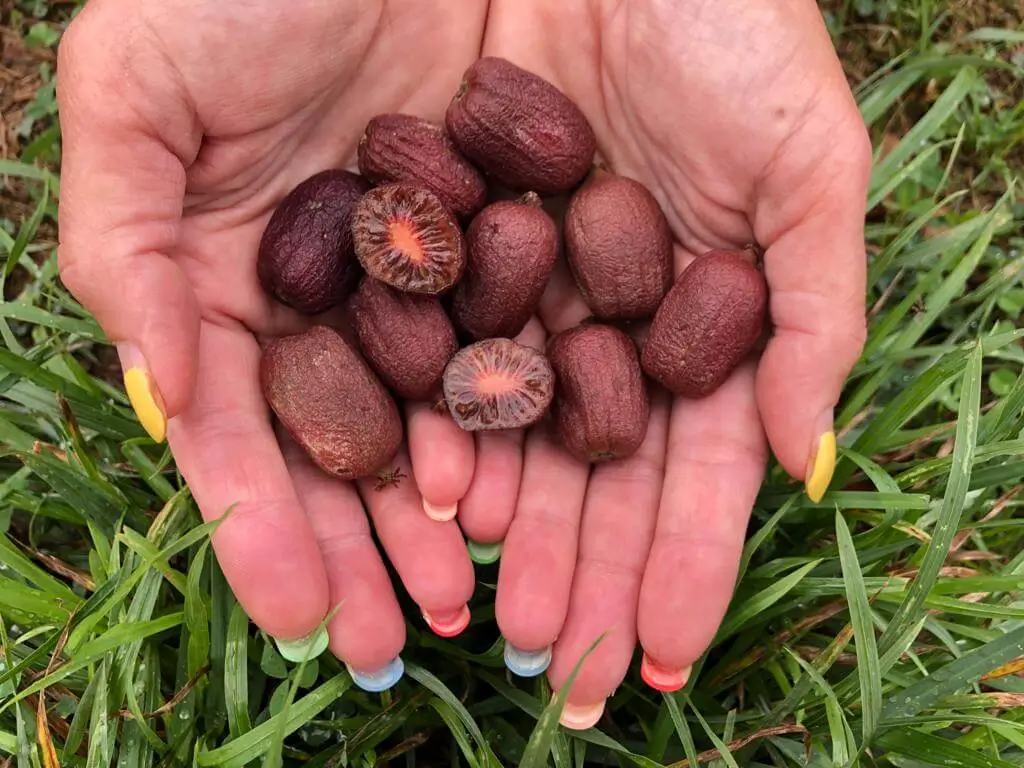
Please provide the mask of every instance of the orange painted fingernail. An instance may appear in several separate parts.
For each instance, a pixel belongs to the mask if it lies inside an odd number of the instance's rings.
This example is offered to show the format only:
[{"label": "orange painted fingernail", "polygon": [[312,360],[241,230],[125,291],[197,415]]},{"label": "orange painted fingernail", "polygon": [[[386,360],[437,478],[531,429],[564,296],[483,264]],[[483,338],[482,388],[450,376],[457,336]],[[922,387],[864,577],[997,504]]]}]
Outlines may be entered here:
[{"label": "orange painted fingernail", "polygon": [[117,344],[117,351],[121,362],[126,393],[141,425],[155,442],[160,443],[165,439],[167,426],[166,409],[160,392],[145,360],[137,346],[129,343]]},{"label": "orange painted fingernail", "polygon": [[432,615],[425,611],[422,612],[422,616],[431,630],[440,637],[447,638],[455,637],[465,630],[470,621],[471,615],[468,605],[463,605],[459,610],[452,613],[436,615]]},{"label": "orange painted fingernail", "polygon": [[645,653],[641,666],[641,677],[648,686],[660,692],[672,692],[682,689],[688,681],[692,667],[688,666],[681,669],[674,669],[658,664]]},{"label": "orange painted fingernail", "polygon": [[595,704],[587,705],[577,705],[566,702],[560,717],[561,725],[572,730],[585,730],[594,726],[601,718],[605,709],[606,701],[603,700]]}]

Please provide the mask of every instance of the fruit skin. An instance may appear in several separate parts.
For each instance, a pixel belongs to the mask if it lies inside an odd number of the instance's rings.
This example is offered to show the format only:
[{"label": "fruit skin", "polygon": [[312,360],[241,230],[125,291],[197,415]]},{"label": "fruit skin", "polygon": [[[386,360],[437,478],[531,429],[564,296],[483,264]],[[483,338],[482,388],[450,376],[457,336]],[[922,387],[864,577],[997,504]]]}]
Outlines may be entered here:
[{"label": "fruit skin", "polygon": [[644,185],[630,178],[599,169],[571,197],[564,220],[564,232],[567,262],[585,301],[596,317],[603,319],[639,319],[652,317],[672,284],[673,270],[672,234],[667,220],[657,201]]},{"label": "fruit skin", "polygon": [[715,391],[757,344],[767,321],[768,289],[763,275],[747,254],[714,249],[698,257],[684,270],[666,296],[654,317],[643,348],[641,363],[645,372],[676,395],[692,398],[704,397]]},{"label": "fruit skin", "polygon": [[376,116],[369,121],[358,146],[358,166],[360,173],[374,184],[404,182],[420,185],[432,191],[455,216],[466,220],[477,214],[485,205],[487,194],[486,182],[480,172],[459,153],[443,125],[410,114],[390,113]]},{"label": "fruit skin", "polygon": [[[411,293],[432,294],[444,293],[460,280],[465,268],[466,252],[464,236],[458,222],[435,194],[422,187],[405,183],[390,183],[370,189],[357,203],[352,220],[353,241],[357,259],[367,274],[400,290]],[[419,262],[411,259],[408,252],[397,246],[392,236],[396,228],[406,240],[415,240],[421,250]]]},{"label": "fruit skin", "polygon": [[593,322],[586,322],[557,334],[549,341],[547,354],[556,375],[556,391],[552,411],[558,434],[568,451],[578,460],[589,463],[626,458],[638,450],[646,434],[650,411],[649,396],[634,342],[623,332],[611,326]]},{"label": "fruit skin", "polygon": [[[555,379],[553,369],[545,356],[533,348],[506,338],[494,338],[473,343],[459,350],[448,363],[443,378],[443,392],[452,418],[459,427],[467,431],[482,431],[523,428],[539,422],[547,412],[553,399]],[[490,374],[495,374],[499,385],[502,379],[514,386],[516,391],[512,393],[492,394],[480,391],[480,382]]]},{"label": "fruit skin", "polygon": [[264,349],[260,370],[261,384],[265,398],[287,431],[321,469],[340,478],[351,480],[372,475],[396,456],[403,436],[402,424],[396,403],[357,351],[346,343],[338,331],[319,324],[302,333],[272,340]]},{"label": "fruit skin", "polygon": [[446,364],[459,347],[455,331],[439,300],[435,297],[400,292],[368,276],[363,278],[357,290],[348,301],[348,314],[362,353],[372,368],[395,395],[412,401],[427,401],[440,392],[441,380]]},{"label": "fruit skin", "polygon": [[578,106],[555,86],[537,75],[498,57],[485,57],[477,60],[465,71],[460,89],[446,109],[445,125],[459,151],[498,183],[518,192],[534,191],[543,197],[570,190],[586,175],[596,151],[596,139],[592,128]]},{"label": "fruit skin", "polygon": [[281,302],[305,314],[317,314],[341,303],[354,289],[360,276],[360,268],[354,253],[351,228],[352,215],[358,201],[371,187],[365,179],[348,171],[331,169],[315,174],[299,184],[280,202],[265,228],[258,250],[257,273],[263,289]]},{"label": "fruit skin", "polygon": [[468,255],[466,272],[455,290],[451,310],[456,326],[473,341],[496,337],[513,338],[519,334],[537,308],[558,256],[559,236],[554,220],[541,208],[540,198],[535,194],[529,193],[518,200],[494,202],[473,219],[466,233]]}]

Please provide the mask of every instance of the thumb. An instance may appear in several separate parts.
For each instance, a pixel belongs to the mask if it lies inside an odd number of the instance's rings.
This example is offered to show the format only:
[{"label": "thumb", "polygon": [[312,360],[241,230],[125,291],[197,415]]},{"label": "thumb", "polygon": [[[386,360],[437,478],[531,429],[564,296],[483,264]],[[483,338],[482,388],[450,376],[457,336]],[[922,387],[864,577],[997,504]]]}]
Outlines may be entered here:
[{"label": "thumb", "polygon": [[87,6],[69,27],[61,43],[58,58],[57,89],[63,136],[62,191],[58,215],[60,234],[58,259],[62,282],[94,316],[117,347],[125,373],[125,388],[143,426],[156,442],[165,439],[167,420],[181,411],[190,398],[195,377],[200,315],[196,298],[181,267],[170,258],[178,238],[185,187],[185,162],[196,155],[202,135],[185,99],[175,92],[177,81],[165,60],[144,51],[154,50],[135,33],[124,46],[110,46],[111,27],[125,27],[125,17],[110,18],[109,3]]},{"label": "thumb", "polygon": [[864,243],[864,209],[870,164],[870,144],[860,130],[851,130],[847,140],[834,136],[826,163],[828,179],[821,183],[802,183],[791,176],[766,181],[758,208],[757,235],[765,246],[765,273],[770,291],[770,310],[774,331],[758,367],[756,390],[758,406],[770,444],[781,465],[790,474],[805,481],[808,496],[817,503],[825,493],[837,461],[833,412],[847,377],[861,354],[866,328],[865,296],[866,258]]}]

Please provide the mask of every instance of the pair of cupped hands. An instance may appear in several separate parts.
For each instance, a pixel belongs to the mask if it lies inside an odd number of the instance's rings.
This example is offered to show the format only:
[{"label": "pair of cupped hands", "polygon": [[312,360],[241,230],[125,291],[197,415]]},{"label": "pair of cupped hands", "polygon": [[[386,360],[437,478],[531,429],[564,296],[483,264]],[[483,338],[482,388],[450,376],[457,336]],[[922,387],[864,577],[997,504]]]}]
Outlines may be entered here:
[{"label": "pair of cupped hands", "polygon": [[[260,0],[238,5],[209,0],[91,0],[60,43],[58,92],[64,144],[59,257],[63,281],[117,344],[131,401],[150,435],[167,440],[206,520],[232,513],[212,538],[219,563],[244,610],[292,659],[330,648],[365,690],[385,690],[401,677],[405,622],[370,526],[431,631],[450,637],[466,628],[475,579],[470,553],[503,541],[495,611],[510,670],[524,676],[546,672],[557,690],[589,645],[608,632],[573,684],[562,723],[579,729],[594,725],[640,644],[643,680],[658,690],[678,690],[716,631],[731,598],[746,526],[771,451],[814,500],[824,494],[835,460],[833,405],[861,350],[865,328],[863,219],[871,144],[813,0]],[[616,172],[640,180],[659,199],[674,232],[676,273],[708,248],[760,244],[770,293],[771,337],[758,359],[748,361],[713,395],[694,402],[654,391],[647,437],[634,457],[590,468],[572,459],[543,427],[524,433],[471,435],[426,404],[407,408],[407,444],[394,463],[408,477],[379,491],[375,477],[352,484],[322,474],[275,426],[257,382],[261,340],[302,330],[312,321],[267,298],[255,269],[258,242],[275,204],[300,181],[327,167],[353,167],[357,142],[372,115],[400,111],[440,121],[465,69],[481,55],[501,56],[553,82],[582,108],[598,136],[600,158]],[[519,340],[536,345],[589,314],[563,268]],[[329,614],[328,637],[315,631]]]}]

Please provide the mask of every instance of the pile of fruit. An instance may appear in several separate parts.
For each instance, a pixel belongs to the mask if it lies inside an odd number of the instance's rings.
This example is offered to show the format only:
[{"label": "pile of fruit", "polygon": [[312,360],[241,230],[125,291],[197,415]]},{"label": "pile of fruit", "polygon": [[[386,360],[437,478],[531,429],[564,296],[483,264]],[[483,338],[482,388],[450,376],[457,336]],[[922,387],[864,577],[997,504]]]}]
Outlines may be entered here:
[{"label": "pile of fruit", "polygon": [[[525,428],[550,415],[567,450],[584,462],[626,458],[640,448],[649,419],[648,377],[678,396],[703,397],[715,390],[758,342],[766,323],[767,286],[751,252],[715,251],[701,255],[674,281],[672,235],[665,215],[648,188],[595,163],[596,137],[579,107],[551,83],[501,58],[478,59],[466,72],[441,125],[411,115],[386,113],[370,120],[358,148],[358,174],[343,170],[322,171],[300,184],[279,204],[264,233],[258,253],[258,275],[265,290],[279,301],[310,316],[343,306],[346,323],[341,331],[324,325],[270,342],[263,352],[261,379],[264,395],[283,425],[321,469],[348,480],[376,474],[396,456],[404,433],[397,400],[444,405],[457,425],[468,431]],[[552,337],[543,352],[514,341],[538,307],[557,260],[563,255],[592,317]],[[543,206],[543,198],[569,196],[561,227]],[[622,327],[637,321],[650,323],[641,347]]]}]

